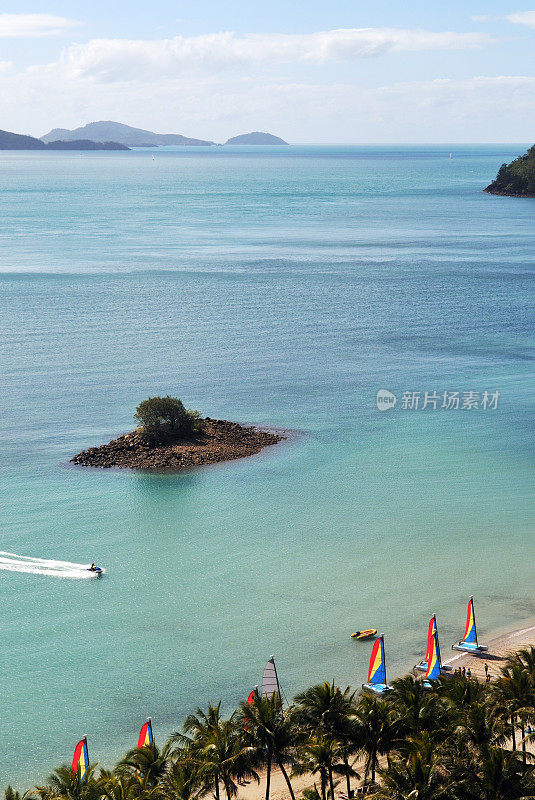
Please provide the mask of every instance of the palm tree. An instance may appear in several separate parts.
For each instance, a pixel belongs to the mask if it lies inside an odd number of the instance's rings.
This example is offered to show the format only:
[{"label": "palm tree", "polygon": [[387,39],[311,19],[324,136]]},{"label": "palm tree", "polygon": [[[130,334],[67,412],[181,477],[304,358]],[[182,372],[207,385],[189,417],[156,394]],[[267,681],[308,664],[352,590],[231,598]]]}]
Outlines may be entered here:
[{"label": "palm tree", "polygon": [[443,699],[453,716],[459,713],[464,713],[467,708],[482,701],[487,694],[489,689],[486,685],[474,680],[469,679],[459,674],[454,674],[449,676],[441,676],[437,682],[437,691],[439,695]]},{"label": "palm tree", "polygon": [[144,786],[149,789],[154,788],[166,773],[170,766],[171,752],[171,742],[167,742],[161,750],[153,742],[140,748],[135,748],[129,751],[121,761],[117,764],[116,771],[119,774],[124,772],[130,775],[137,773],[143,782]]},{"label": "palm tree", "polygon": [[371,773],[372,783],[375,783],[375,779],[379,756],[388,753],[392,748],[397,737],[396,724],[391,704],[387,700],[366,694],[362,694],[359,698],[356,709],[356,719],[362,748],[367,755],[365,770],[366,777]]},{"label": "palm tree", "polygon": [[148,787],[145,779],[139,772],[134,772],[130,773],[120,769],[118,764],[114,771],[101,770],[100,777],[101,789],[100,800],[159,800],[160,795],[158,785],[152,788]]},{"label": "palm tree", "polygon": [[[330,737],[337,745],[337,750],[343,765],[343,771],[346,777],[346,784],[348,796],[350,792],[350,775],[356,775],[350,764],[350,758],[359,748],[354,699],[355,693],[348,687],[343,691],[333,683],[325,682],[316,685],[297,695],[295,699],[296,704],[295,715],[296,724],[311,733],[320,732],[326,737]],[[328,767],[329,783],[332,793],[334,763],[330,763]]]},{"label": "palm tree", "polygon": [[209,787],[203,780],[201,776],[201,771],[198,765],[188,758],[174,762],[169,770],[162,780],[160,786],[162,792],[166,800],[199,800],[209,791]]},{"label": "palm tree", "polygon": [[256,751],[258,762],[266,764],[266,786],[265,799],[269,800],[272,762],[276,763],[281,771],[286,783],[292,800],[296,798],[285,765],[293,763],[296,740],[296,735],[292,720],[291,711],[284,713],[280,696],[276,691],[269,697],[258,696],[249,704],[243,703],[240,708],[240,715],[242,723],[244,741],[251,743],[252,748]]},{"label": "palm tree", "polygon": [[58,768],[49,776],[47,785],[35,787],[38,796],[44,800],[48,798],[56,798],[60,800],[98,800],[101,793],[101,783],[95,776],[96,764],[89,766],[82,780],[79,768],[74,774],[69,766],[63,765]]},{"label": "palm tree", "polygon": [[486,800],[520,800],[520,798],[533,798],[535,791],[535,783],[532,770],[527,771],[520,765],[517,753],[494,748],[482,765],[477,777],[480,790],[480,796]]},{"label": "palm tree", "polygon": [[507,738],[506,725],[503,721],[503,717],[496,713],[496,709],[491,697],[487,697],[484,701],[470,705],[458,717],[456,729],[456,733],[467,747],[475,749],[478,758],[487,759],[494,748],[501,746],[505,743]]},{"label": "palm tree", "polygon": [[394,680],[392,684],[393,689],[388,698],[395,708],[398,725],[397,732],[400,738],[418,737],[425,731],[433,735],[436,740],[442,740],[450,731],[448,714],[436,691],[425,688],[422,680],[416,679],[411,674]]},{"label": "palm tree", "polygon": [[528,670],[522,667],[520,663],[514,661],[510,664],[501,669],[501,676],[493,687],[495,695],[502,708],[509,717],[510,721],[513,751],[516,749],[515,730],[517,717],[520,721],[522,744],[522,759],[525,767],[526,763],[525,722],[535,715],[535,687]]},{"label": "palm tree", "polygon": [[[293,770],[294,775],[310,774],[314,775],[319,774],[322,800],[327,800],[328,795],[334,800],[334,783],[332,769],[333,765],[338,759],[339,754],[334,739],[320,732],[306,740],[299,748],[298,757]],[[326,791],[329,786],[329,792]]]},{"label": "palm tree", "polygon": [[416,800],[450,800],[455,796],[454,792],[459,784],[455,777],[447,773],[440,759],[439,751],[429,734],[425,733],[421,739],[411,739],[408,746],[408,755],[404,757],[397,756],[389,760],[388,767],[379,771],[381,778],[381,787],[373,796],[379,800],[406,800],[410,798]]},{"label": "palm tree", "polygon": [[[222,723],[222,719],[220,714],[221,700],[215,707],[209,701],[207,713],[198,707],[195,712],[189,715],[186,719],[183,726],[185,733],[191,735],[190,740],[179,733],[175,733],[170,739],[178,741],[183,745],[189,745],[198,757],[204,746],[209,749],[211,740],[220,730]],[[220,800],[220,791],[219,787],[220,777],[220,772],[214,764],[211,776],[213,780],[216,800]],[[205,776],[207,775],[206,769],[204,770]]]},{"label": "palm tree", "polygon": [[519,664],[528,671],[531,677],[535,679],[535,646],[533,646],[522,648],[508,658],[506,666],[511,666],[515,663]]},{"label": "palm tree", "polygon": [[[258,777],[251,763],[251,748],[242,742],[242,732],[236,724],[236,714],[226,721],[222,719],[220,713],[221,701],[214,707],[210,702],[206,713],[198,707],[196,712],[188,716],[184,724],[185,733],[190,734],[189,757],[199,766],[201,779],[214,786],[216,800],[220,798],[219,783],[223,783],[228,800],[237,795],[237,786],[235,779],[251,777],[258,781]],[[174,734],[171,741],[185,739],[181,734]]]},{"label": "palm tree", "polygon": [[5,791],[5,800],[32,800],[33,794],[33,790],[29,790],[21,794],[18,790],[14,790],[9,784]]}]

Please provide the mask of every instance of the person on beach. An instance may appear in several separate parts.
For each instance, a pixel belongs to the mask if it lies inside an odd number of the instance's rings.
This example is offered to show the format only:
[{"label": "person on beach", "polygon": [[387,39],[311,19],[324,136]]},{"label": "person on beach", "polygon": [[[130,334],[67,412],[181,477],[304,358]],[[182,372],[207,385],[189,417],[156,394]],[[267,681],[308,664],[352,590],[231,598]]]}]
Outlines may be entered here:
[{"label": "person on beach", "polygon": [[485,676],[488,676],[488,669],[489,671],[488,664],[486,663],[484,664]]},{"label": "person on beach", "polygon": [[490,673],[489,675],[487,671],[486,678],[486,683],[490,683],[491,679]]},{"label": "person on beach", "polygon": [[471,675],[472,675],[470,667],[468,667],[466,674],[468,679],[471,679]]}]

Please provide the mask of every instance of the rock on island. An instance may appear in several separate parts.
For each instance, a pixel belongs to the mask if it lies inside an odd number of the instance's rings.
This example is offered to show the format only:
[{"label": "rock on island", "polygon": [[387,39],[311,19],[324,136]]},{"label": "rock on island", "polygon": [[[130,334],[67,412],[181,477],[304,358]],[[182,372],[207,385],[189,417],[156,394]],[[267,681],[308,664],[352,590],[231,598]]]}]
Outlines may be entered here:
[{"label": "rock on island", "polygon": [[124,468],[136,470],[160,470],[181,471],[192,467],[223,462],[257,454],[265,447],[275,444],[285,439],[284,435],[253,426],[243,426],[237,423],[206,417],[199,421],[199,429],[185,437],[181,435],[170,433],[154,442],[147,438],[139,428],[98,447],[92,447],[74,456],[71,460],[75,465],[104,468]]}]

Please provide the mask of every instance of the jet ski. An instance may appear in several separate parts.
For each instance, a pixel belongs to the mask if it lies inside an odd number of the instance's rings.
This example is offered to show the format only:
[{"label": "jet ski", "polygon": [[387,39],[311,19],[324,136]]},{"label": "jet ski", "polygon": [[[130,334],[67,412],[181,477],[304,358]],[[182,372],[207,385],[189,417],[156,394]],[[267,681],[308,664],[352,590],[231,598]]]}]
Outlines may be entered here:
[{"label": "jet ski", "polygon": [[97,577],[103,576],[102,575],[104,571],[101,567],[94,565],[90,566],[92,567],[87,568],[87,572],[88,571]]}]

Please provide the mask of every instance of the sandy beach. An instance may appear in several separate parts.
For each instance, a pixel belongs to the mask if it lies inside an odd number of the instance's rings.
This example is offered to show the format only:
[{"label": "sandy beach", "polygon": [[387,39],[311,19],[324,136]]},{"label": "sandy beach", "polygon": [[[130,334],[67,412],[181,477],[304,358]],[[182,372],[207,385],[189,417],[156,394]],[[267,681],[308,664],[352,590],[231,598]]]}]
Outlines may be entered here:
[{"label": "sandy beach", "polygon": [[443,663],[451,665],[455,669],[465,667],[470,669],[473,677],[485,681],[485,664],[488,665],[491,681],[500,675],[500,669],[508,655],[524,647],[535,645],[535,620],[528,620],[524,626],[511,631],[490,634],[489,636],[478,636],[480,643],[489,646],[488,653],[481,656],[475,656],[459,652],[446,657],[446,650],[442,650]]},{"label": "sandy beach", "polygon": [[[470,668],[473,677],[485,682],[485,662],[488,666],[491,681],[499,677],[501,668],[509,655],[524,647],[535,646],[535,619],[525,620],[523,626],[510,630],[493,632],[486,636],[479,636],[480,643],[488,645],[489,651],[484,656],[478,657],[449,650],[443,645],[442,651],[443,663],[449,664],[455,669],[462,667]],[[244,800],[262,800],[265,796],[265,773],[261,773],[260,785],[252,781],[239,788],[238,797]],[[286,800],[290,798],[287,786],[279,769],[272,769],[270,800]],[[303,790],[313,786],[314,782],[319,786],[319,779],[311,775],[292,778],[292,784],[296,798],[301,795]],[[345,793],[345,778],[338,785],[337,794]],[[352,780],[352,786],[355,790],[361,784],[362,780]],[[363,773],[363,766],[358,761],[354,768]]]}]

